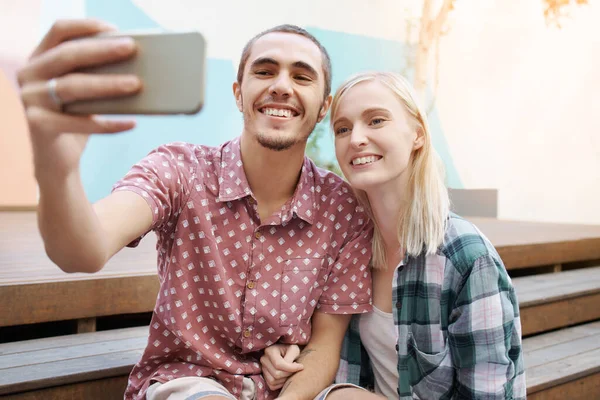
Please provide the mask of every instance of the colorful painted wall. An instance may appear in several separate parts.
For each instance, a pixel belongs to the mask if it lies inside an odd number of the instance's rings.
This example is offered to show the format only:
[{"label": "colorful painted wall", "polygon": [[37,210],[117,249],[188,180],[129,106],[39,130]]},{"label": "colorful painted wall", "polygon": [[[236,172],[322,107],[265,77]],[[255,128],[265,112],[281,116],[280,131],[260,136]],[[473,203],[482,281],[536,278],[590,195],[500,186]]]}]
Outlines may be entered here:
[{"label": "colorful painted wall", "polygon": [[[457,188],[496,188],[499,194],[499,214],[501,218],[600,224],[600,119],[600,82],[596,71],[600,70],[600,27],[593,22],[600,20],[600,6],[597,1],[573,13],[561,29],[546,26],[541,1],[499,0],[459,0],[450,17],[448,33],[442,38],[436,104],[430,115],[435,145],[447,166],[449,186]],[[399,23],[410,10],[398,0],[378,0],[370,2],[359,0],[306,0],[301,3],[265,0],[258,3],[246,1],[222,2],[185,0],[24,0],[10,4],[3,2],[0,23],[2,42],[0,49],[0,108],[2,115],[0,129],[0,206],[34,205],[36,198],[26,126],[17,96],[14,72],[23,63],[41,36],[57,18],[86,16],[107,20],[123,30],[153,28],[177,29],[196,28],[205,35],[208,45],[208,80],[205,109],[197,116],[138,117],[138,128],[129,133],[108,137],[93,137],[84,155],[82,169],[85,187],[90,199],[97,200],[108,193],[112,184],[134,163],[159,144],[178,140],[217,144],[241,133],[242,119],[234,104],[231,89],[241,48],[253,34],[280,23],[294,23],[305,27],[325,44],[332,56],[334,88],[349,74],[366,69],[402,70],[405,58],[405,25]],[[333,157],[332,140],[328,136],[322,140],[322,150]]]}]

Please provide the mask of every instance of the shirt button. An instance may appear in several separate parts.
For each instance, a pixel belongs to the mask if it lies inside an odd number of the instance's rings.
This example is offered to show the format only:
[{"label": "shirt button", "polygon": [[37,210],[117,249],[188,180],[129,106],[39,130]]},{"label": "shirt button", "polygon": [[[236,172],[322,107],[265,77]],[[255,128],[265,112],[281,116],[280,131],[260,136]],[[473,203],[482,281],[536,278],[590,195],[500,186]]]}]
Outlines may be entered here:
[{"label": "shirt button", "polygon": [[251,197],[249,197],[248,200],[249,204],[251,204],[251,205],[255,204],[255,202],[253,198]]},{"label": "shirt button", "polygon": [[255,283],[254,281],[251,281],[247,282],[247,288],[249,289],[253,289],[255,287]]},{"label": "shirt button", "polygon": [[261,233],[257,231],[256,233],[255,231],[255,237],[258,239],[260,239],[262,235]]},{"label": "shirt button", "polygon": [[243,336],[246,338],[249,338],[251,335],[251,331],[249,328],[247,329],[243,332]]},{"label": "shirt button", "polygon": [[396,308],[399,309],[402,307],[402,303],[401,302],[397,302],[396,304]]}]

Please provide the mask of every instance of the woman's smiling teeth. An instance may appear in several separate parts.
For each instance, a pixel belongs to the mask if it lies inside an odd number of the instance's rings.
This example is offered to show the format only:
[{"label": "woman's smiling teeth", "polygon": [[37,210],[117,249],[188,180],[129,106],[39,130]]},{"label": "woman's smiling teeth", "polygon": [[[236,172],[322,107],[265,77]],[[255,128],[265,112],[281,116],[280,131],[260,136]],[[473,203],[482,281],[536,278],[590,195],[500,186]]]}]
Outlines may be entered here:
[{"label": "woman's smiling teeth", "polygon": [[287,109],[271,108],[264,108],[260,110],[263,114],[270,116],[282,117],[286,118],[290,118],[295,115],[294,114],[291,110]]},{"label": "woman's smiling teeth", "polygon": [[359,165],[370,164],[378,160],[382,157],[378,156],[373,156],[375,155],[371,156],[359,157],[353,159],[351,162],[352,165]]}]

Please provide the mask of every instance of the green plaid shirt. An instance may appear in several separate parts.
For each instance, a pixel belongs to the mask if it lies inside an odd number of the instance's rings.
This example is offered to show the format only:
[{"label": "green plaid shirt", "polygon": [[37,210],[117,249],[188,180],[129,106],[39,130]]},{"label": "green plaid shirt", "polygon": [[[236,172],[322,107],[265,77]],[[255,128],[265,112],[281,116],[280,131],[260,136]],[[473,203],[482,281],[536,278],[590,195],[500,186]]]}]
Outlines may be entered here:
[{"label": "green plaid shirt", "polygon": [[[474,225],[452,213],[449,218],[444,241],[435,255],[406,258],[395,270],[393,286],[393,313],[398,335],[396,348],[398,360],[398,391],[400,399],[526,399],[526,391],[518,302],[510,279],[498,254],[490,242]],[[367,353],[361,343],[358,327],[360,316],[355,314],[345,338],[336,383],[352,383],[373,389],[374,379]]]}]

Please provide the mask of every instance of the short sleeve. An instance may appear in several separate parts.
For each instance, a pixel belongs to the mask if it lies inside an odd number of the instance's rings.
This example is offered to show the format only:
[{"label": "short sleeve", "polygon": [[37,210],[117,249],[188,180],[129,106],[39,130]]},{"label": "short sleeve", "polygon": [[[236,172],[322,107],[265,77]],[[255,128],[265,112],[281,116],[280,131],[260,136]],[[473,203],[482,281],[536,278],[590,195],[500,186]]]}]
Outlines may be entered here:
[{"label": "short sleeve", "polygon": [[[185,143],[175,143],[161,146],[151,152],[144,158],[132,167],[124,177],[114,185],[112,191],[132,191],[143,197],[151,209],[153,221],[150,230],[166,230],[173,226],[176,219],[189,196],[190,190],[196,177],[198,162],[193,146]],[[136,240],[130,246],[138,245]]]},{"label": "short sleeve", "polygon": [[364,216],[361,224],[357,226],[354,234],[351,238],[340,250],[334,263],[318,304],[318,309],[324,313],[347,314],[355,314],[372,311],[372,282],[370,266],[372,233],[373,229],[371,222]]}]

